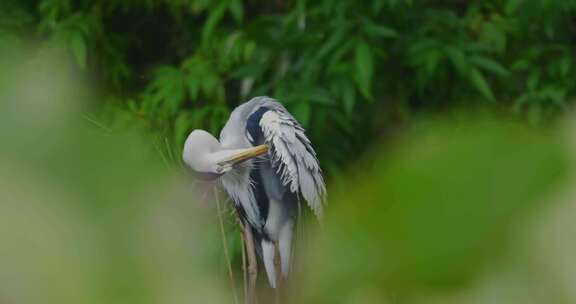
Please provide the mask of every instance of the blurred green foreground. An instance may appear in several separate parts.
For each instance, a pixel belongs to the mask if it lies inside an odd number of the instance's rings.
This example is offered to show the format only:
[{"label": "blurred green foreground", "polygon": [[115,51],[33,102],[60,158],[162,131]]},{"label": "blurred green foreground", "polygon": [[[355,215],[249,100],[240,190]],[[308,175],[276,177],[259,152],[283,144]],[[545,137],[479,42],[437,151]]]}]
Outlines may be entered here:
[{"label": "blurred green foreground", "polygon": [[[330,201],[325,223],[320,232],[306,231],[308,242],[298,247],[301,264],[291,282],[290,302],[299,303],[576,303],[576,265],[573,261],[576,208],[574,204],[572,142],[576,135],[569,126],[540,131],[488,115],[467,114],[460,118],[428,119],[402,135],[398,141],[351,165],[349,172],[336,178],[329,188]],[[224,268],[217,218],[213,205],[201,203],[201,195],[192,190],[190,179],[167,165],[153,145],[140,132],[128,133],[109,130],[86,115],[94,97],[82,81],[58,57],[46,51],[24,61],[1,61],[0,85],[0,303],[124,303],[233,303],[233,296]],[[239,273],[236,290],[242,292]],[[241,266],[235,261],[234,269],[238,274]]]}]

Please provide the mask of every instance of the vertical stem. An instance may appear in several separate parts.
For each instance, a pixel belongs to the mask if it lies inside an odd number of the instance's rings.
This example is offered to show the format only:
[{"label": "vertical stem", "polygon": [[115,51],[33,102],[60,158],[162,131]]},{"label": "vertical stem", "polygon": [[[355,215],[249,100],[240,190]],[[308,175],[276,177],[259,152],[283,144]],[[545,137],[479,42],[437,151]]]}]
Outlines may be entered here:
[{"label": "vertical stem", "polygon": [[247,267],[246,250],[246,245],[245,236],[243,231],[243,227],[241,225],[242,231],[241,235],[242,253],[242,259],[243,279],[243,284],[244,292],[245,304],[249,304],[248,291],[248,271]]},{"label": "vertical stem", "polygon": [[218,218],[219,220],[220,230],[222,237],[223,249],[228,270],[228,274],[229,276],[234,300],[234,304],[239,304],[236,290],[236,286],[229,253],[227,241],[223,222],[222,215],[222,210],[220,204],[218,193],[218,191],[215,187],[214,191],[217,208]]},{"label": "vertical stem", "polygon": [[256,304],[256,284],[258,272],[254,240],[251,229],[248,225],[244,225],[245,243],[246,247],[246,251],[248,262],[248,281],[247,304]]}]

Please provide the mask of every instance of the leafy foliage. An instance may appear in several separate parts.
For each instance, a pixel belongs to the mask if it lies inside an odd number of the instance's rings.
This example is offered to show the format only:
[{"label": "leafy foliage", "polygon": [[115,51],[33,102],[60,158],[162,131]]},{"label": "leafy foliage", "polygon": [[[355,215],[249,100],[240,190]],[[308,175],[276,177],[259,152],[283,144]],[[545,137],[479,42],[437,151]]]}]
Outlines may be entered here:
[{"label": "leafy foliage", "polygon": [[[280,98],[307,128],[332,179],[330,208],[320,233],[299,220],[297,256],[286,303],[568,303],[575,303],[573,257],[575,224],[573,145],[574,129],[534,128],[502,118],[507,112],[536,124],[549,121],[565,110],[574,98],[574,0],[483,0],[376,1],[361,3],[350,0],[288,1],[178,0],[4,0],[0,2],[0,180],[4,188],[0,192],[0,277],[11,279],[0,286],[0,298],[16,303],[226,303],[233,298],[219,250],[215,215],[200,200],[215,194],[203,183],[193,192],[189,183],[164,166],[179,162],[179,146],[192,127],[218,131],[235,105],[255,95],[268,94]],[[334,174],[369,145],[408,123],[411,128],[384,149],[377,143],[373,154],[346,174]],[[230,217],[225,229],[234,269],[241,269],[242,257],[235,218]],[[485,106],[490,110],[472,115],[455,111],[443,118],[414,124],[416,113]],[[141,143],[141,132],[116,132],[129,127],[153,132],[154,142]],[[261,279],[263,299],[273,294]],[[87,111],[95,103],[98,113]],[[85,86],[90,81],[97,90]]]},{"label": "leafy foliage", "polygon": [[107,1],[67,0],[2,1],[0,12],[0,46],[32,36],[53,45],[64,46],[79,69],[91,72],[114,113],[128,113],[132,115],[108,115],[115,124],[122,117],[143,120],[163,138],[169,139],[171,149],[178,150],[188,132],[194,128],[206,128],[216,133],[234,106],[254,96],[269,95],[281,100],[305,126],[316,143],[324,165],[334,171],[363,149],[373,139],[389,133],[392,125],[423,109],[444,111],[448,106],[477,105],[497,106],[537,123],[551,119],[566,108],[575,94],[576,69],[573,56],[574,51],[576,1],[523,0],[445,1],[378,0],[374,1],[332,0],[311,1],[171,0],[111,0]]}]

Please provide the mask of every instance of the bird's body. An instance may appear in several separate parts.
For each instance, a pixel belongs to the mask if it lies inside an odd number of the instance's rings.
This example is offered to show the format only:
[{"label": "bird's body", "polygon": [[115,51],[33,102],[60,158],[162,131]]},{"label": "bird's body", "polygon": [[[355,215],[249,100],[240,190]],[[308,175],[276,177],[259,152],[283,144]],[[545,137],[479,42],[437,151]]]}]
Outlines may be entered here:
[{"label": "bird's body", "polygon": [[[282,276],[287,276],[290,265],[293,232],[299,200],[305,200],[317,216],[321,216],[326,192],[320,166],[310,142],[306,136],[304,130],[294,118],[280,103],[269,97],[257,97],[235,108],[221,132],[219,146],[203,134],[192,132],[185,145],[184,159],[192,168],[209,173],[217,173],[222,185],[233,200],[238,214],[244,224],[252,230],[258,250],[262,257],[270,283],[274,288],[276,284],[276,273],[274,265],[275,248],[277,244],[280,257]],[[227,169],[219,175],[221,168],[211,169],[213,164],[207,165],[199,160],[199,154],[209,154],[208,159],[213,159],[212,155],[220,155],[229,151],[249,151],[261,145],[266,145],[269,149],[267,154],[259,158],[246,160]],[[202,142],[211,147],[208,152],[193,150]]]}]

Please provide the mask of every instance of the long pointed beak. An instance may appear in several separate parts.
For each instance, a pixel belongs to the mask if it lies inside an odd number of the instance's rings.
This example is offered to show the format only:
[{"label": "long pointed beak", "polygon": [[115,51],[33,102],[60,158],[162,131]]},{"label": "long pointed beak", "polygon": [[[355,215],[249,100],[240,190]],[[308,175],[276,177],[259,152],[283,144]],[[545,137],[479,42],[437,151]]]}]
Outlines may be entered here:
[{"label": "long pointed beak", "polygon": [[240,163],[252,158],[260,156],[266,154],[268,151],[268,146],[266,145],[260,145],[255,147],[247,149],[239,153],[233,155],[227,159],[219,163],[221,165],[228,165],[233,166]]}]

